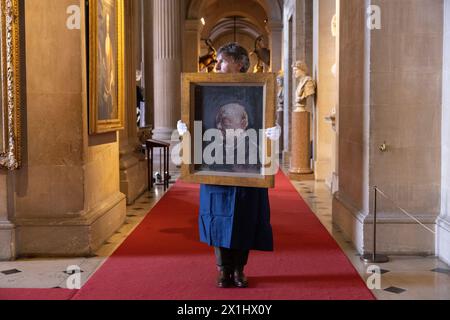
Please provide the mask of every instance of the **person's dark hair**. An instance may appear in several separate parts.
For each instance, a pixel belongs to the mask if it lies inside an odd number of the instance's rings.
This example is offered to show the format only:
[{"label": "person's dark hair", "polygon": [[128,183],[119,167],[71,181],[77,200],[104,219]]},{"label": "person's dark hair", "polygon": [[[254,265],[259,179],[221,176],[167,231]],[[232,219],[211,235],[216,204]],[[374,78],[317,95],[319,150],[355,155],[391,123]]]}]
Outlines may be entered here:
[{"label": "person's dark hair", "polygon": [[222,54],[232,58],[236,63],[242,63],[242,67],[240,71],[242,73],[246,73],[250,67],[250,61],[248,51],[237,43],[230,43],[221,47],[218,51],[218,55]]}]

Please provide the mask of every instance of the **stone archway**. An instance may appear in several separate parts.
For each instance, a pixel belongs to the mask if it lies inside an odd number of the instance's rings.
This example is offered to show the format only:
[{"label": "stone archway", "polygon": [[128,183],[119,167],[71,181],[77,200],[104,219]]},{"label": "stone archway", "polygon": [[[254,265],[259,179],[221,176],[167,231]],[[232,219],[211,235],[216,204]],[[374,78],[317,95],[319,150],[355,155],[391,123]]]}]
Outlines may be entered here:
[{"label": "stone archway", "polygon": [[[185,54],[184,61],[184,72],[194,72],[198,71],[197,60],[200,55],[200,39],[214,28],[215,24],[227,16],[239,15],[247,18],[259,29],[266,33],[272,53],[272,68],[276,73],[281,67],[282,63],[281,59],[282,35],[282,7],[278,0],[274,1],[264,0],[256,0],[244,2],[235,0],[221,1],[191,0],[187,6],[184,37],[185,41],[184,50]],[[200,22],[201,17],[207,20],[205,27]],[[192,46],[192,43],[197,43],[197,46]]]}]

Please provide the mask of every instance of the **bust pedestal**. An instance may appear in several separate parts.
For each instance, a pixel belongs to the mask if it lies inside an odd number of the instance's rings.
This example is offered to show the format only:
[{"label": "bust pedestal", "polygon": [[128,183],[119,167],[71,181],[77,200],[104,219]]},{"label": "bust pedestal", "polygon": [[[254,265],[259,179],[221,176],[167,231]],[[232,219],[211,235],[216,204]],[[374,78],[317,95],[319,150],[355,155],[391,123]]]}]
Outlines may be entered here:
[{"label": "bust pedestal", "polygon": [[310,113],[303,108],[297,107],[296,111],[293,112],[292,119],[292,150],[290,168],[289,173],[292,180],[314,180],[313,170],[311,169],[310,158]]}]

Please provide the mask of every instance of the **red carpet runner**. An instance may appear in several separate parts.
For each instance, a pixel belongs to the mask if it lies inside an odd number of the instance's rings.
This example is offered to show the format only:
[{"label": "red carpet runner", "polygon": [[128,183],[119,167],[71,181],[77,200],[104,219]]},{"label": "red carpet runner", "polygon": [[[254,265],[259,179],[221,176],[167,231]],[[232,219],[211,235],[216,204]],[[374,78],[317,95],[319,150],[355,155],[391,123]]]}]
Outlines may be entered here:
[{"label": "red carpet runner", "polygon": [[[171,189],[120,247],[93,276],[83,288],[71,298],[80,300],[113,299],[138,300],[142,299],[161,300],[250,300],[357,299],[372,300],[374,297],[340,248],[304,202],[284,174],[278,174],[277,179],[277,188],[270,191],[270,197],[276,249],[274,253],[252,252],[246,272],[250,282],[250,289],[216,289],[214,284],[216,275],[215,261],[212,248],[198,242],[197,218],[199,195],[198,186],[179,182]],[[52,299],[50,290],[47,298]],[[65,291],[60,298],[67,296]]]}]

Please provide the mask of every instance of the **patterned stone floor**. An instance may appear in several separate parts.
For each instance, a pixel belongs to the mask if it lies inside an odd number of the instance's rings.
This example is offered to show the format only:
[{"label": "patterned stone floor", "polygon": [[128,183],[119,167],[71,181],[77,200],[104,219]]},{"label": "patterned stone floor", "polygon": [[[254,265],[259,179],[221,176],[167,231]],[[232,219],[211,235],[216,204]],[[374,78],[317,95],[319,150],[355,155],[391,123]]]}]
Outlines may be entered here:
[{"label": "patterned stone floor", "polygon": [[[0,288],[51,288],[60,287],[65,288],[67,280],[70,274],[69,266],[78,266],[82,271],[81,276],[83,285],[89,278],[139,224],[150,210],[158,201],[163,194],[162,186],[158,186],[154,191],[145,193],[134,205],[128,207],[126,222],[96,253],[96,257],[67,259],[21,259],[10,262],[0,262]],[[389,263],[379,265],[381,272],[381,288],[373,291],[375,295],[383,300],[424,299],[450,299],[450,267],[434,257],[391,256]],[[372,274],[368,273],[368,265],[364,264],[352,244],[337,227],[332,224],[332,196],[324,183],[311,181],[304,182],[293,182],[293,184],[325,227],[338,243],[364,279],[368,279]]]}]

